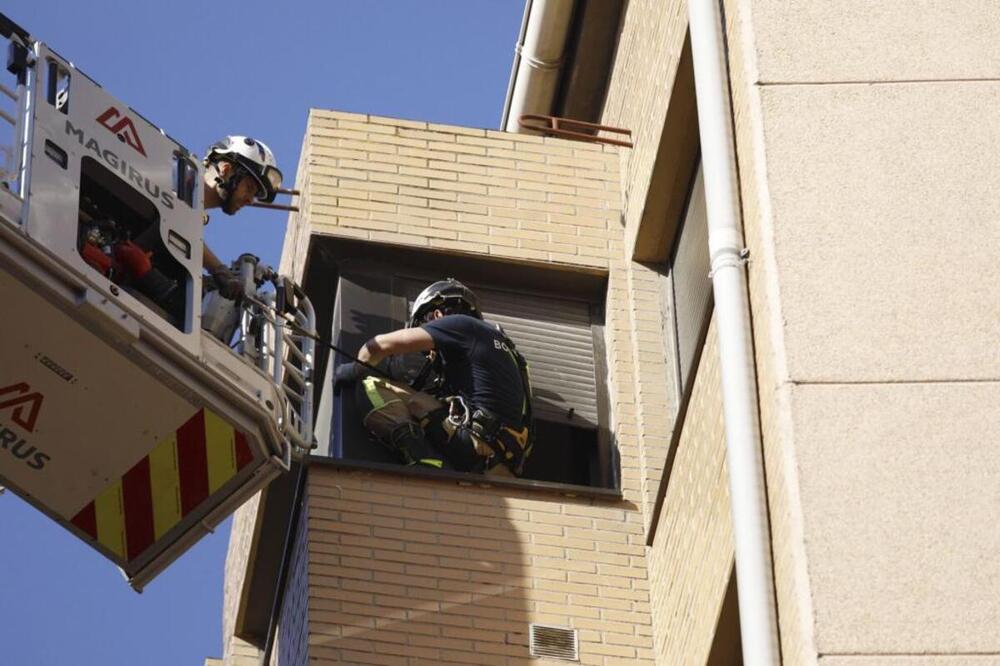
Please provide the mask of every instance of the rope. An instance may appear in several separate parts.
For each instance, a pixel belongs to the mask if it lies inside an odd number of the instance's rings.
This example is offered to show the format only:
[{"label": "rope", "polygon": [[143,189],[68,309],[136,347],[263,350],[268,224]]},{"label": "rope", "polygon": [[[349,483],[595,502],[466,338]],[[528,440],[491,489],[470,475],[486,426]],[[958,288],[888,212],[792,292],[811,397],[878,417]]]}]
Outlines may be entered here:
[{"label": "rope", "polygon": [[[319,336],[303,329],[297,322],[289,318],[287,314],[282,313],[276,315],[297,334],[311,339],[350,360],[363,366],[387,379],[393,379],[390,375],[381,369],[369,363],[362,361],[353,354],[345,351],[328,340],[320,338]],[[244,295],[243,298],[266,311],[272,309],[268,305],[250,295]]]}]

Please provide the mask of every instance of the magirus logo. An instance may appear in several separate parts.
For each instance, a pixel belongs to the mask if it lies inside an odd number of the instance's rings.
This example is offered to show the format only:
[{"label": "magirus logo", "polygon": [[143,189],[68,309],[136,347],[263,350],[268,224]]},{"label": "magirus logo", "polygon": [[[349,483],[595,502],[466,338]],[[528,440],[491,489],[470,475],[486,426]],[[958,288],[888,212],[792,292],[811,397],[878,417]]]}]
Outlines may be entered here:
[{"label": "magirus logo", "polygon": [[114,134],[121,140],[145,157],[147,156],[135,125],[131,119],[123,114],[115,107],[111,106],[95,120]]},{"label": "magirus logo", "polygon": [[[42,394],[32,390],[27,383],[22,382],[0,388],[0,412],[9,411],[12,422],[28,433],[34,433],[44,398]],[[31,469],[41,470],[52,457],[38,449],[15,431],[0,422],[0,450],[8,451],[16,458],[24,461]]]},{"label": "magirus logo", "polygon": [[[12,409],[12,421],[23,428],[28,432],[34,432],[35,425],[42,405],[43,397],[39,392],[31,392],[28,384],[22,382],[0,389],[0,411],[7,409]],[[14,397],[4,397],[11,393],[15,393]]]}]

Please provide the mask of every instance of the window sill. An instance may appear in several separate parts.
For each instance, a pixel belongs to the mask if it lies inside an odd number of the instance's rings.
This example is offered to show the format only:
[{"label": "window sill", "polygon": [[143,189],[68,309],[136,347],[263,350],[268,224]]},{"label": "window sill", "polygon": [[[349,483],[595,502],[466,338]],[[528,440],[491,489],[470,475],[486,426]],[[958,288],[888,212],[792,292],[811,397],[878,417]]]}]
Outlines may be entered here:
[{"label": "window sill", "polygon": [[582,497],[610,501],[619,501],[623,499],[621,491],[617,489],[585,486],[527,479],[489,476],[453,471],[425,469],[394,464],[340,459],[323,456],[307,456],[307,463],[312,466],[320,466],[346,470],[377,472],[451,483],[461,486],[484,488],[507,488],[560,495],[566,497]]}]

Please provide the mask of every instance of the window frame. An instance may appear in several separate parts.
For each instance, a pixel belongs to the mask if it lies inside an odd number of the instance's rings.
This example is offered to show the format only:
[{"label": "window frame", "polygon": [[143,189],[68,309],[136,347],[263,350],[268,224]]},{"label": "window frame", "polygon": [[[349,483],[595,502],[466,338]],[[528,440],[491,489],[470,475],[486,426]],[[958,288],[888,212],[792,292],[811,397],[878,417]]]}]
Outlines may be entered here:
[{"label": "window frame", "polygon": [[[341,277],[363,270],[368,273],[404,274],[408,278],[440,279],[442,266],[446,266],[446,272],[488,288],[502,282],[505,290],[563,299],[584,300],[590,305],[591,335],[595,358],[595,381],[598,394],[598,422],[596,430],[596,454],[591,463],[591,483],[601,485],[587,485],[530,479],[505,479],[461,472],[422,471],[393,464],[314,454],[309,460],[346,468],[364,468],[461,480],[472,484],[499,485],[550,489],[569,495],[588,495],[598,497],[621,497],[619,461],[615,439],[611,430],[606,351],[604,341],[604,300],[607,289],[607,275],[600,272],[521,264],[478,255],[464,255],[313,234],[311,238],[303,282],[305,291],[316,306],[319,330],[336,338],[340,328],[335,330],[335,297]],[[331,350],[318,353],[316,376],[325,378],[316,399],[317,422],[320,439],[324,439],[323,423],[332,423],[334,410],[328,388],[332,378]],[[405,298],[392,296],[391,317],[398,322],[405,321]]]},{"label": "window frame", "polygon": [[[675,225],[676,232],[671,241],[666,261],[659,264],[663,324],[665,348],[664,353],[671,363],[674,395],[673,412],[676,429],[683,426],[681,408],[686,402],[693,387],[693,379],[696,375],[709,325],[714,309],[714,299],[709,272],[711,267],[706,244],[706,278],[708,282],[708,294],[699,320],[695,325],[694,346],[691,352],[686,374],[684,370],[679,330],[680,320],[676,297],[678,286],[675,280],[675,267],[682,242],[682,237],[689,224],[699,221],[689,219],[701,171],[701,163],[698,159],[690,176],[688,191],[679,219]],[[707,224],[707,220],[700,221]]]}]

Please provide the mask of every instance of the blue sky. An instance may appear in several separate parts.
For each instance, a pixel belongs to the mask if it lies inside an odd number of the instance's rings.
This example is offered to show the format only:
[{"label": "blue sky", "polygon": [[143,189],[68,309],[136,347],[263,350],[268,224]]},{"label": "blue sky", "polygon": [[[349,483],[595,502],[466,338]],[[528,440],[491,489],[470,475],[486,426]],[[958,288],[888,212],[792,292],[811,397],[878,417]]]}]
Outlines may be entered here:
[{"label": "blue sky", "polygon": [[[523,7],[523,0],[334,0],[307,2],[196,2],[189,0],[162,3],[50,0],[15,0],[4,3],[3,12],[197,154],[225,134],[248,134],[267,142],[276,154],[288,184],[293,180],[309,107],[318,107],[477,127],[498,126]],[[201,665],[206,656],[221,656],[222,571],[229,530],[228,521],[153,582],[141,596],[130,590],[115,567],[8,492],[0,497],[0,663],[17,666],[80,665]],[[223,260],[250,251],[276,266],[285,229],[285,214],[250,209],[230,219],[217,212],[206,230],[206,241]]]}]

